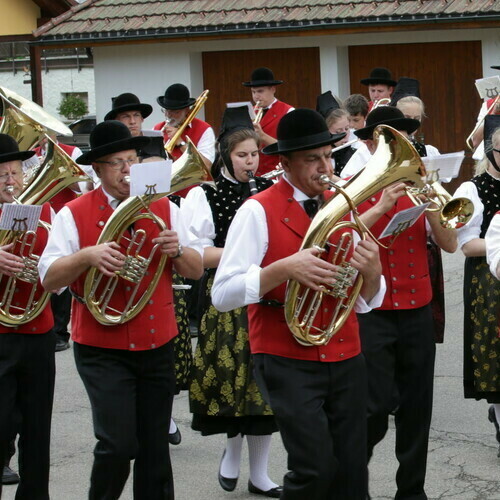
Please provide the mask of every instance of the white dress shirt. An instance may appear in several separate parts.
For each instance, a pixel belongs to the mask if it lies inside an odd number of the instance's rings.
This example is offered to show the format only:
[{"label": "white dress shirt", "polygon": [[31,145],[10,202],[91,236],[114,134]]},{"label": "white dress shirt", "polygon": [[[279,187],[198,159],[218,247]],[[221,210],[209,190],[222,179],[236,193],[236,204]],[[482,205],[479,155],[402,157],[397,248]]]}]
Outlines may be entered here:
[{"label": "white dress shirt", "polygon": [[489,226],[485,236],[486,252],[487,261],[490,267],[490,270],[493,276],[500,280],[500,276],[497,272],[498,265],[500,261],[500,215],[495,215],[492,220]]},{"label": "white dress shirt", "polygon": [[[269,242],[266,215],[263,207],[256,199],[248,199],[238,211],[229,229],[224,250],[215,277],[212,289],[212,302],[217,309],[224,312],[246,305],[260,302],[260,281],[261,263],[267,251]],[[385,280],[381,277],[380,286],[377,293],[368,304],[359,296],[354,309],[360,313],[366,312],[381,305],[386,291]],[[302,207],[308,196],[293,186],[294,190],[293,197]],[[284,179],[288,182],[285,174]]]},{"label": "white dress shirt", "polygon": [[[52,227],[47,244],[38,264],[40,279],[42,281],[53,262],[62,257],[74,254],[80,250],[80,243],[78,231],[71,210],[65,205],[56,215],[53,221]],[[203,249],[197,237],[190,233],[180,221],[179,212],[179,207],[170,201],[170,210],[171,230],[178,232],[180,245],[195,249],[203,257]],[[115,209],[119,201],[107,193],[103,190],[111,207]]]},{"label": "white dress shirt", "polygon": [[[213,164],[215,157],[215,135],[212,127],[209,126],[203,133],[198,142],[195,146],[199,152]],[[191,124],[188,125],[191,127]]]}]

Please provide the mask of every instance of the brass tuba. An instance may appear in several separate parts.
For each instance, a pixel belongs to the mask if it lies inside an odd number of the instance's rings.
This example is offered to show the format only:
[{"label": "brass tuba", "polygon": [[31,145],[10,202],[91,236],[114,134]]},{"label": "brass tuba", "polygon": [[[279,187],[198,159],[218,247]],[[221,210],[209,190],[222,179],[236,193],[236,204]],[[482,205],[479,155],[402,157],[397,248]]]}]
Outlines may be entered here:
[{"label": "brass tuba", "polygon": [[50,132],[60,135],[73,136],[72,131],[63,123],[49,114],[41,107],[37,104],[25,98],[6,88],[0,86],[0,96],[3,106],[3,118],[0,127],[0,132],[9,135],[15,139],[19,146],[19,150],[30,150],[41,140],[46,133]]},{"label": "brass tuba", "polygon": [[[285,302],[285,315],[287,323],[295,339],[302,345],[326,345],[342,326],[353,308],[362,286],[362,278],[347,261],[345,257],[353,243],[352,231],[357,232],[363,240],[368,231],[359,218],[355,207],[394,182],[407,182],[420,187],[424,186],[426,172],[420,157],[412,145],[400,132],[386,125],[380,125],[375,129],[373,137],[378,143],[376,151],[363,170],[342,188],[330,182],[336,188],[338,193],[328,200],[313,219],[299,250],[315,247],[323,251],[333,233],[341,233],[334,251],[333,264],[340,266],[341,270],[338,278],[332,286],[322,286],[321,291],[316,292],[293,280],[288,280]],[[323,310],[323,297],[332,297],[337,299],[328,323],[325,327],[316,325],[318,312]],[[355,222],[341,220],[352,210]]]},{"label": "brass tuba", "polygon": [[[34,253],[38,233],[31,231],[7,230],[0,230],[0,247],[15,242],[15,252],[23,259],[24,269],[11,278],[0,274],[0,283],[5,279],[0,297],[0,323],[11,327],[24,324],[34,319],[42,312],[51,294],[44,291],[40,292],[38,284],[39,276],[37,267],[39,256]],[[47,154],[43,163],[34,176],[29,185],[25,187],[15,203],[31,205],[41,205],[48,201],[66,187],[75,182],[89,179],[86,175],[70,157],[48,137]],[[18,285],[18,281],[28,283],[32,286],[28,299],[25,304],[16,304],[14,297]],[[51,225],[39,220],[39,227],[49,232]]]},{"label": "brass tuba", "polygon": [[[147,236],[143,230],[136,230],[131,239],[126,237],[124,233],[131,224],[143,218],[150,219],[158,226],[160,231],[167,229],[165,222],[148,209],[150,204],[165,196],[196,184],[213,180],[199,153],[189,138],[187,149],[179,159],[174,162],[170,192],[164,193],[146,194],[142,196],[133,196],[121,203],[108,220],[98,240],[96,245],[123,241],[127,249],[124,267],[112,277],[105,277],[98,269],[93,267],[88,271],[84,285],[84,296],[87,307],[96,320],[103,325],[115,325],[124,323],[132,319],[144,308],[154,291],[163,272],[167,257],[162,253],[159,264],[144,293],[134,302],[142,280],[148,273],[149,266],[158,248],[158,244],[154,246],[148,256],[140,255],[140,251]],[[122,310],[118,310],[110,305],[115,290],[120,279],[128,281],[134,288],[127,303]]]}]

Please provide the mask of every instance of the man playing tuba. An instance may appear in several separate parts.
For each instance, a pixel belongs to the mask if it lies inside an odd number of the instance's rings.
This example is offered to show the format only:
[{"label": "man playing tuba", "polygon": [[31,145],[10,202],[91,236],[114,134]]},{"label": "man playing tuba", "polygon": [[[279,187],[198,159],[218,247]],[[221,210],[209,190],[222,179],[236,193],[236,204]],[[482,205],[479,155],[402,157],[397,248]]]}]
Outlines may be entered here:
[{"label": "man playing tuba", "polygon": [[[92,408],[95,434],[98,441],[95,448],[89,499],[119,498],[129,475],[131,459],[135,459],[134,472],[134,498],[160,499],[173,498],[173,483],[168,444],[169,425],[175,382],[172,340],[177,334],[172,294],[172,268],[187,278],[198,279],[202,273],[201,249],[194,238],[179,224],[179,208],[164,198],[150,204],[149,210],[165,222],[169,229],[161,230],[153,220],[142,218],[126,225],[125,235],[130,239],[142,229],[146,235],[143,250],[149,254],[154,244],[160,244],[161,253],[170,257],[149,300],[140,313],[129,321],[105,327],[92,316],[83,301],[85,276],[91,267],[96,268],[105,276],[114,276],[124,265],[124,249],[115,241],[108,244],[95,245],[103,228],[117,206],[130,195],[128,179],[131,164],[138,163],[137,151],[149,141],[147,137],[133,137],[124,123],[111,120],[97,125],[90,136],[91,150],[78,159],[82,163],[91,163],[101,181],[99,188],[66,205],[56,216],[52,235],[40,262],[40,272],[44,287],[50,291],[69,285],[73,295],[72,328],[76,365],[88,393]],[[120,279],[114,291],[111,305],[122,308],[134,292],[134,284]],[[147,274],[156,274],[160,259],[157,251],[152,258]]]}]

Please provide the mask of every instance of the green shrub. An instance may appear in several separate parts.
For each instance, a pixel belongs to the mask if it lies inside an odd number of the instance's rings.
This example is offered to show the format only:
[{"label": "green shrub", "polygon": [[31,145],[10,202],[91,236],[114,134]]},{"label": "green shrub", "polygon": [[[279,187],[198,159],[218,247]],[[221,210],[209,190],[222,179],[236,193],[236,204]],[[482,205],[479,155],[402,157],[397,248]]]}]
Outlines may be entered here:
[{"label": "green shrub", "polygon": [[58,113],[68,119],[75,120],[80,118],[84,116],[88,113],[88,109],[87,105],[83,99],[75,95],[69,94],[62,98],[61,102],[58,108]]}]

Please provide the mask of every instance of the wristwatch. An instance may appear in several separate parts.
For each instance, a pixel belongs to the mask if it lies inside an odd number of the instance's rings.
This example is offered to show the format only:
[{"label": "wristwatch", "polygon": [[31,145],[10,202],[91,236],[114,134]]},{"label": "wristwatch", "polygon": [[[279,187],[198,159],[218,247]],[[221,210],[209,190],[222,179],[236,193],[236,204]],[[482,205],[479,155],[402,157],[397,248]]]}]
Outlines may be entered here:
[{"label": "wristwatch", "polygon": [[182,256],[183,254],[183,247],[179,242],[178,247],[178,252],[174,257],[173,255],[172,259],[176,259]]},{"label": "wristwatch", "polygon": [[182,141],[179,143],[179,147],[182,147],[186,146],[186,142],[184,141]]}]

